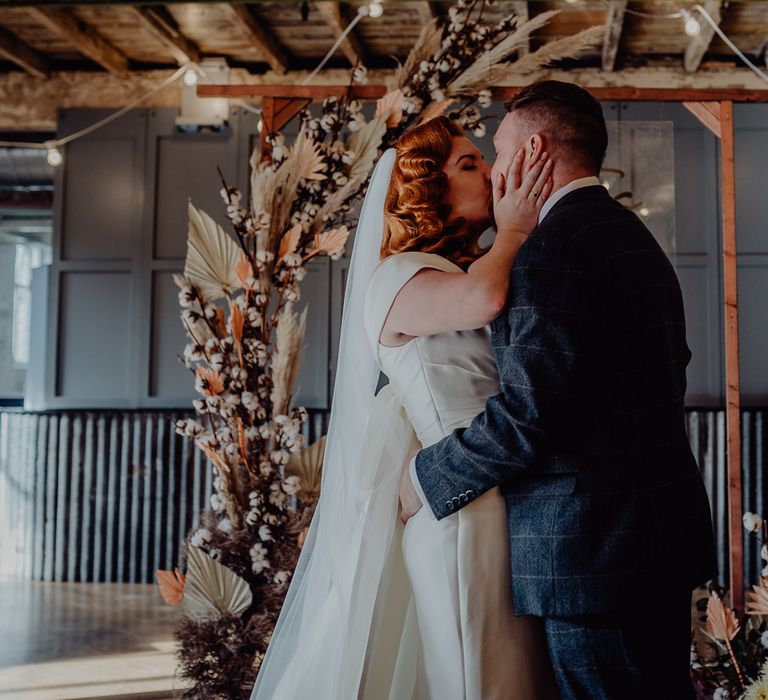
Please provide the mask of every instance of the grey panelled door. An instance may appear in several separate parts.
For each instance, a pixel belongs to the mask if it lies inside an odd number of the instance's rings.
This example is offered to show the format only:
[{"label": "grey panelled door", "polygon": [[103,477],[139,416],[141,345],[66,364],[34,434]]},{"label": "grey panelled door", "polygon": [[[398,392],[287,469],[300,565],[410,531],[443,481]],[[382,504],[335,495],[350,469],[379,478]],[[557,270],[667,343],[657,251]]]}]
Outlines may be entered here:
[{"label": "grey panelled door", "polygon": [[[173,274],[183,270],[186,253],[187,205],[189,199],[227,229],[217,167],[221,169],[228,183],[248,194],[249,161],[253,145],[258,143],[257,116],[242,109],[233,109],[229,126],[219,132],[177,133],[174,109],[137,110],[66,148],[64,166],[58,171],[54,254],[50,299],[48,380],[45,405],[49,408],[150,408],[188,407],[194,397],[193,379],[178,359],[187,340],[179,317]],[[303,285],[303,297],[299,310],[309,306],[305,354],[298,380],[297,402],[312,408],[327,408],[329,397],[330,310],[331,264],[326,258],[312,263]],[[95,121],[101,114],[90,110],[70,110],[61,113],[60,134],[67,134]],[[289,134],[297,130],[295,122],[286,129]]]}]

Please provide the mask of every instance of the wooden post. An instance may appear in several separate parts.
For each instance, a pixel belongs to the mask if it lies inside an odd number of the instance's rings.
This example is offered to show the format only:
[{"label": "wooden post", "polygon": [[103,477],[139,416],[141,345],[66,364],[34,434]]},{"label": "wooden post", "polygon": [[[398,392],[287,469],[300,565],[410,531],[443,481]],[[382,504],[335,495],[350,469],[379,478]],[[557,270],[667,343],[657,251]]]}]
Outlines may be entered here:
[{"label": "wooden post", "polygon": [[311,100],[299,98],[263,97],[262,105],[261,154],[262,162],[270,161],[271,155],[271,149],[267,140],[268,135],[279,131],[295,116],[308,105]]},{"label": "wooden post", "polygon": [[724,311],[726,402],[729,549],[731,604],[740,614],[744,607],[743,544],[741,458],[738,311],[737,262],[735,215],[735,183],[733,101],[725,100],[720,102],[721,155]]}]

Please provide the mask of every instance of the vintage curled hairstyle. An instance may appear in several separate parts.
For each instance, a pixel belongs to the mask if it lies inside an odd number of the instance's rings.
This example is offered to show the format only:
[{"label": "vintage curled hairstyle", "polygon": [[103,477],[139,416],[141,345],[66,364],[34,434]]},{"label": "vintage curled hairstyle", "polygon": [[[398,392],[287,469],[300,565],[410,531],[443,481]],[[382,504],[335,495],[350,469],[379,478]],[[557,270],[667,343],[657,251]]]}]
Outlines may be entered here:
[{"label": "vintage curled hairstyle", "polygon": [[440,203],[448,191],[448,180],[443,168],[451,151],[453,138],[465,135],[460,125],[440,115],[403,134],[395,144],[396,157],[384,206],[385,225],[381,248],[381,259],[401,252],[414,251],[437,254],[465,269],[485,252],[477,243],[482,231],[468,230],[464,218],[450,219],[450,205]]}]

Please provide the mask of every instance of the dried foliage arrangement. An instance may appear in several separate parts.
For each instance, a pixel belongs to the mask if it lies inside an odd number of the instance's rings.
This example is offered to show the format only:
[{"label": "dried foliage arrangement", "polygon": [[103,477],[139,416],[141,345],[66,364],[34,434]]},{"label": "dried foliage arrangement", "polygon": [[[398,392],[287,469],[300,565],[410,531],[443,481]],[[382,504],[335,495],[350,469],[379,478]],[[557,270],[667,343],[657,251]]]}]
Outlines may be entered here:
[{"label": "dried foliage arrangement", "polygon": [[[317,256],[341,257],[349,235],[350,211],[365,189],[377,157],[407,129],[446,110],[452,100],[465,103],[451,115],[477,136],[485,132],[479,110],[492,104],[488,85],[503,79],[518,63],[507,62],[526,38],[556,13],[547,13],[520,25],[514,15],[491,27],[483,22],[483,10],[490,0],[460,0],[443,26],[434,21],[426,27],[408,59],[398,67],[372,119],[365,119],[360,103],[347,97],[326,99],[317,113],[303,112],[299,136],[289,145],[280,134],[270,135],[271,159],[265,163],[256,151],[251,160],[250,200],[245,203],[239,190],[224,183],[221,191],[233,236],[190,202],[187,258],[184,273],[176,276],[182,320],[189,338],[182,360],[194,375],[199,398],[193,402],[197,416],[177,422],[177,432],[192,438],[208,459],[215,473],[211,507],[200,514],[200,526],[189,534],[184,548],[186,572],[156,572],[164,599],[182,610],[178,631],[180,674],[193,684],[184,697],[212,700],[248,697],[285,595],[320,488],[324,444],[319,443],[303,451],[302,426],[307,411],[291,405],[303,345],[306,313],[295,310],[308,263]],[[551,43],[524,58],[526,73],[602,42],[602,27]],[[357,67],[351,80],[364,83],[366,70]]]},{"label": "dried foliage arrangement", "polygon": [[748,592],[746,614],[740,621],[732,610],[724,605],[721,591],[710,591],[702,626],[694,630],[691,659],[691,670],[698,697],[702,699],[725,700],[744,698],[749,700],[768,699],[768,601],[768,549],[765,544],[768,533],[768,523],[764,522],[761,516],[753,513],[745,513],[743,519],[745,528],[754,534],[761,543],[761,556],[766,563],[759,584],[752,587],[752,591]]}]

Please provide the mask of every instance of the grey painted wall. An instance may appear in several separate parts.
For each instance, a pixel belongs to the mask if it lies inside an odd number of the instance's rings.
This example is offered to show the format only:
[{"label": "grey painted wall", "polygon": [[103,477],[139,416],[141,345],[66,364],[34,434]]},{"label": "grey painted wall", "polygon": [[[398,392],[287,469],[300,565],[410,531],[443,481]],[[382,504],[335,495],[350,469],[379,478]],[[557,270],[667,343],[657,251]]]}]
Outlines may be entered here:
[{"label": "grey painted wall", "polygon": [[[248,159],[257,135],[255,115],[233,108],[230,126],[223,134],[177,134],[172,110],[136,110],[92,135],[67,147],[64,166],[57,171],[54,259],[51,274],[49,308],[46,405],[52,408],[136,408],[187,407],[193,397],[191,374],[175,359],[185,342],[178,314],[172,274],[184,268],[187,198],[223,223],[216,168],[219,164],[229,182],[244,186],[248,180]],[[675,260],[685,296],[689,340],[694,356],[689,371],[689,405],[720,405],[723,395],[719,180],[719,143],[681,105],[656,103],[605,103],[606,117],[613,120],[668,120],[674,122],[677,255]],[[736,111],[737,211],[740,287],[743,398],[746,404],[763,404],[768,398],[768,367],[764,359],[768,336],[764,307],[768,292],[768,206],[765,194],[764,162],[768,162],[768,105],[738,105]],[[310,305],[305,357],[300,376],[298,401],[312,408],[327,408],[332,382],[347,262],[323,260],[313,263],[303,286],[303,297]],[[59,133],[66,134],[95,121],[101,113],[72,109],[61,114]],[[488,158],[493,155],[489,134],[480,144]]]}]

